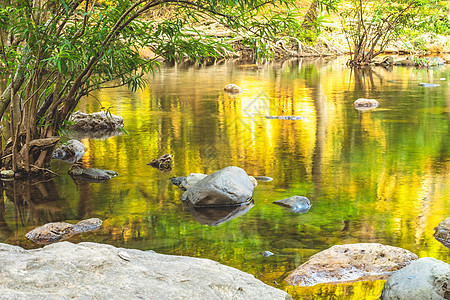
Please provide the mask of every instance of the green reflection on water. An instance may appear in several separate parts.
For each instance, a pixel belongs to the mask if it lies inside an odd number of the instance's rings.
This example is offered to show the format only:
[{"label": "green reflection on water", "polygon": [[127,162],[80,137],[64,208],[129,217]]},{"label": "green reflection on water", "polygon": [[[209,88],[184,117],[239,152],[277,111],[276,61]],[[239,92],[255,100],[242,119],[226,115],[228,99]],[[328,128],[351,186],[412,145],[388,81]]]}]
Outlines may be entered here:
[{"label": "green reflection on water", "polygon": [[[124,89],[106,89],[93,95],[100,103],[92,98],[84,100],[78,108],[85,112],[99,111],[101,107],[111,107],[111,112],[123,117],[129,135],[114,136],[105,140],[85,139],[81,141],[89,148],[83,159],[85,166],[115,170],[121,175],[105,183],[74,183],[68,175],[59,176],[52,182],[28,185],[16,182],[6,184],[0,235],[1,241],[29,248],[34,247],[23,235],[33,227],[52,221],[78,220],[99,216],[104,222],[101,230],[71,238],[72,242],[91,241],[164,253],[209,258],[245,271],[274,286],[281,284],[287,273],[307,260],[310,256],[335,244],[378,242],[411,250],[421,257],[428,256],[449,262],[448,250],[433,238],[433,228],[450,214],[449,137],[450,98],[448,81],[438,78],[450,78],[449,69],[431,70],[395,68],[391,71],[378,68],[371,72],[352,72],[344,66],[343,59],[329,62],[284,62],[279,69],[269,65],[261,70],[247,70],[231,62],[209,67],[165,66],[157,76],[149,77],[150,85],[144,90],[134,94]],[[239,166],[252,175],[265,175],[275,179],[271,182],[259,182],[254,194],[254,206],[245,214],[218,226],[202,225],[195,221],[190,211],[180,200],[182,192],[169,182],[171,176],[184,176],[192,172],[209,173],[230,165]],[[349,288],[356,295],[379,296],[383,283],[374,283],[289,289],[297,298],[316,299],[349,294]],[[307,196],[312,202],[311,210],[304,214],[295,214],[270,203],[294,195]],[[145,164],[165,153],[173,154],[174,164],[172,172],[161,172]],[[352,102],[361,97],[378,99],[381,105],[375,110],[362,113],[353,109]],[[227,83],[236,83],[246,91],[239,97],[231,97],[222,92]],[[266,114],[301,116],[297,121],[265,119]],[[52,168],[60,174],[66,174],[69,165],[55,160]],[[419,87],[418,82],[438,82],[442,86],[435,88]],[[276,254],[269,257],[258,255],[264,249]]]}]

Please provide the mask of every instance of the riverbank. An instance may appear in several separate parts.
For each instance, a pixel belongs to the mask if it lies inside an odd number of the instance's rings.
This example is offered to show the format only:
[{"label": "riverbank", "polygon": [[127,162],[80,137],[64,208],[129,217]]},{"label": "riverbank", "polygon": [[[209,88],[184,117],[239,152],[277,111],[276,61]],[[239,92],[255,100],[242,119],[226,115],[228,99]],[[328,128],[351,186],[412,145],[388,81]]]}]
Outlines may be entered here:
[{"label": "riverbank", "polygon": [[0,291],[2,299],[141,299],[254,299],[281,300],[292,299],[286,292],[267,285],[249,274],[208,259],[159,254],[152,251],[119,248],[109,245],[90,243],[73,244],[68,242],[62,242],[47,246],[41,249],[29,250],[6,244],[0,244],[0,260],[1,264],[0,281]]}]

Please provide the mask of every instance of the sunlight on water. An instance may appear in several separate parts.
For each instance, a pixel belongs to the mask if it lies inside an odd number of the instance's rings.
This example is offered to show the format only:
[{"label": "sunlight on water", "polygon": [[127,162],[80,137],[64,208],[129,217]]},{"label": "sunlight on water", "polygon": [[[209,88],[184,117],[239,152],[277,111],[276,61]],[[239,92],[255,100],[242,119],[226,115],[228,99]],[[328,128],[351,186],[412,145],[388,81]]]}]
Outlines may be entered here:
[{"label": "sunlight on water", "polygon": [[[0,241],[29,248],[37,247],[23,237],[25,233],[36,226],[55,221],[74,221],[94,217],[104,220],[101,230],[71,238],[72,242],[91,241],[163,253],[209,258],[250,273],[270,285],[283,287],[298,299],[326,299],[332,297],[346,299],[376,299],[381,292],[383,281],[338,285],[323,285],[307,288],[285,287],[282,283],[287,274],[314,254],[336,244],[375,242],[405,248],[423,257],[427,255],[450,263],[448,250],[433,238],[433,227],[450,215],[449,120],[450,116],[449,69],[427,70],[400,68],[353,72],[340,61],[292,61],[267,65],[259,70],[240,68],[237,63],[229,62],[207,67],[187,66],[161,66],[161,72],[148,77],[149,87],[132,94],[126,88],[102,90],[83,100],[78,109],[89,113],[105,108],[122,117],[129,133],[105,139],[82,139],[87,151],[83,158],[83,166],[115,170],[121,175],[103,183],[75,183],[67,174],[69,164],[54,160],[52,167],[60,176],[51,181],[35,183],[4,183],[5,202],[1,208]],[[168,180],[173,176],[185,176],[192,172],[209,173],[230,165],[239,166],[253,176],[272,176],[272,182],[259,182],[254,194],[254,206],[238,216],[217,226],[202,225],[196,221],[191,212],[181,201],[182,192]],[[294,195],[307,196],[313,205],[308,213],[296,214],[270,203]],[[172,172],[161,172],[145,164],[165,153],[175,157]],[[359,112],[353,108],[353,102],[361,97],[378,99],[380,106],[373,111]],[[233,82],[245,90],[236,98],[225,94],[223,86]],[[199,212],[198,220],[224,219],[224,212]],[[419,87],[418,82],[437,82],[441,86],[434,88]],[[298,116],[298,120],[267,119],[267,116]],[[267,250],[276,254],[268,258],[258,254]]]}]

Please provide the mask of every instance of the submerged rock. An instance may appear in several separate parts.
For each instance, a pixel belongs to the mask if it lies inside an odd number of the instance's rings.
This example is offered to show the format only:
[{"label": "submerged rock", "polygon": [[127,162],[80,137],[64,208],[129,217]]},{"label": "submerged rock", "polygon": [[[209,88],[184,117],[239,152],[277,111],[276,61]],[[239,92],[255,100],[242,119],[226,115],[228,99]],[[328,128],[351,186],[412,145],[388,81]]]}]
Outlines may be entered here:
[{"label": "submerged rock", "polygon": [[446,247],[450,249],[450,217],[443,221],[438,224],[434,229],[435,231],[434,235],[435,239],[439,241],[441,243]]},{"label": "submerged rock", "polygon": [[400,66],[409,66],[411,67],[416,66],[416,62],[410,57],[406,57],[406,59],[399,60],[394,63],[395,65]]},{"label": "submerged rock", "polygon": [[275,254],[269,251],[261,251],[259,254],[264,257],[268,257],[273,255]]},{"label": "submerged rock", "polygon": [[180,188],[183,188],[182,185],[181,185],[184,180],[186,180],[186,177],[172,177],[168,179],[176,186]]},{"label": "submerged rock", "polygon": [[359,98],[353,104],[354,108],[361,111],[364,111],[373,109],[379,106],[379,102],[377,100],[373,99]]},{"label": "submerged rock", "polygon": [[109,245],[93,243],[83,243],[75,244],[67,242],[60,242],[40,249],[26,250],[20,247],[0,243],[0,263],[1,267],[0,278],[0,294],[3,299],[30,299],[37,300],[60,299],[109,299],[113,300],[132,299],[223,299],[246,300],[250,299],[271,300],[287,300],[292,298],[285,292],[265,284],[252,275],[208,259],[159,254],[154,252],[119,248]]},{"label": "submerged rock", "polygon": [[77,179],[80,179],[94,182],[98,182],[111,179],[112,178],[118,176],[118,173],[114,171],[94,168],[90,168],[86,169],[73,169],[69,171],[69,174]]},{"label": "submerged rock", "polygon": [[172,169],[172,165],[173,159],[171,155],[169,154],[165,154],[163,155],[157,159],[155,159],[151,162],[147,164],[161,171],[171,171]]},{"label": "submerged rock", "polygon": [[450,299],[450,265],[444,262],[429,257],[425,257],[412,262],[407,266],[398,271],[397,271],[388,278],[384,286],[380,300],[408,300],[412,299],[417,300],[441,300]]},{"label": "submerged rock", "polygon": [[437,87],[441,86],[439,84],[425,83],[419,83],[419,86],[426,87]]},{"label": "submerged rock", "polygon": [[298,213],[303,213],[307,212],[311,208],[311,204],[309,199],[305,197],[301,196],[293,196],[288,198],[280,200],[274,201],[273,204],[274,204],[288,208],[291,212]]},{"label": "submerged rock", "polygon": [[243,169],[234,166],[230,166],[217,171],[207,176],[198,182],[184,193],[182,197],[182,201],[189,201],[194,206],[200,207],[209,206],[227,206],[240,205],[249,202],[252,197],[254,187],[247,174]]},{"label": "submerged rock", "polygon": [[229,94],[238,94],[243,92],[243,91],[240,87],[235,84],[229,84],[224,87],[224,91]]},{"label": "submerged rock", "polygon": [[78,161],[82,158],[84,154],[86,149],[85,147],[80,141],[72,139],[63,144],[53,152],[52,157],[52,158],[62,160],[70,163],[74,163]]},{"label": "submerged rock", "polygon": [[285,280],[287,282],[292,285],[305,286],[310,286],[322,283],[338,283],[365,280],[385,279],[394,272],[408,265],[413,261],[418,259],[417,255],[405,249],[374,243],[362,243],[358,244],[336,245],[328,249],[311,256],[309,260],[294,270]]},{"label": "submerged rock", "polygon": [[76,234],[97,230],[101,226],[102,222],[99,218],[92,218],[85,220],[81,221],[74,225],[67,223],[63,222],[49,223],[34,229],[26,234],[25,236],[29,239],[38,244],[49,244],[65,240],[71,237]]},{"label": "submerged rock", "polygon": [[272,119],[289,120],[297,120],[304,119],[304,117],[296,116],[265,116],[266,119]]},{"label": "submerged rock", "polygon": [[266,182],[274,181],[273,180],[273,178],[266,176],[253,176],[257,181]]},{"label": "submerged rock", "polygon": [[70,121],[75,123],[70,127],[74,130],[81,131],[111,131],[116,130],[124,127],[123,119],[122,117],[111,114],[104,111],[88,114],[78,111],[72,114],[69,121]]},{"label": "submerged rock", "polygon": [[188,204],[189,209],[197,222],[204,225],[215,226],[222,224],[231,220],[237,217],[245,214],[254,206],[254,202],[252,200],[248,203],[236,206],[210,207],[193,207],[192,205]]}]

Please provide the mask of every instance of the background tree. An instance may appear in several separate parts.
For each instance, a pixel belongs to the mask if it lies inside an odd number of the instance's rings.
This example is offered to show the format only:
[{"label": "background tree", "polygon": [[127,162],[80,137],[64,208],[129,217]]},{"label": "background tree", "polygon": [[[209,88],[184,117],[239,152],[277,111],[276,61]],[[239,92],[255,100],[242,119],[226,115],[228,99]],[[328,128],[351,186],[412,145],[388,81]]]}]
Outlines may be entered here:
[{"label": "background tree", "polygon": [[[292,13],[285,16],[265,6],[278,7],[283,6],[289,8],[289,0],[271,1],[255,0],[112,0],[106,5],[90,0],[51,0],[47,1],[7,0],[0,5],[0,64],[3,76],[8,78],[8,87],[4,90],[0,99],[0,116],[7,125],[10,138],[3,150],[2,165],[22,173],[40,173],[49,167],[52,151],[58,140],[59,132],[82,97],[99,88],[126,85],[135,90],[145,84],[143,75],[158,69],[157,57],[164,57],[169,60],[215,58],[223,57],[231,49],[228,44],[199,33],[190,25],[202,18],[211,18],[236,32],[257,49],[259,56],[268,54],[265,44],[277,37],[277,32],[298,27]],[[175,11],[173,19],[142,19],[143,13],[169,5]],[[139,48],[149,45],[156,56],[150,59],[144,59],[139,54]],[[258,14],[264,9],[264,17]]]},{"label": "background tree", "polygon": [[342,25],[351,53],[351,57],[348,63],[349,66],[366,65],[372,61],[374,57],[382,53],[391,42],[395,40],[400,40],[405,37],[407,40],[414,34],[425,32],[444,33],[450,33],[448,17],[446,11],[448,1],[415,0],[388,0],[374,1],[350,0],[342,4],[339,12]]}]

